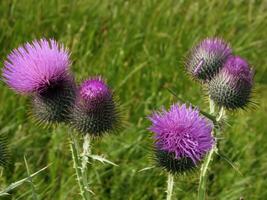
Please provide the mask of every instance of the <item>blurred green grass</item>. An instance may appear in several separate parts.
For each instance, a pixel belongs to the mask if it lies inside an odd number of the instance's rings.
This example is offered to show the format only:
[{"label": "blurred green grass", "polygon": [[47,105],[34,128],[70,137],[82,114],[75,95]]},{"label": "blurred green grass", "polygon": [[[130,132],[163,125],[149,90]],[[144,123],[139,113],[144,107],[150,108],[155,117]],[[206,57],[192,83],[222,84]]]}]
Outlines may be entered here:
[{"label": "blurred green grass", "polygon": [[[43,37],[52,37],[63,43],[71,50],[73,63],[72,68],[79,82],[92,75],[103,75],[117,92],[126,111],[127,127],[117,136],[109,136],[100,141],[95,141],[93,152],[103,154],[121,167],[115,167],[94,162],[90,172],[90,185],[95,194],[93,199],[136,200],[164,199],[165,193],[166,176],[161,170],[156,168],[142,172],[138,171],[153,164],[150,151],[151,135],[147,130],[149,124],[146,117],[151,111],[175,102],[175,98],[168,92],[168,88],[174,90],[180,97],[200,106],[207,111],[208,105],[202,89],[198,84],[193,82],[184,74],[183,59],[190,47],[199,40],[209,36],[221,36],[232,44],[235,53],[244,57],[254,66],[256,72],[255,81],[255,100],[258,104],[258,108],[230,114],[230,124],[220,138],[220,153],[228,158],[237,170],[219,156],[215,159],[209,176],[208,193],[208,200],[236,200],[242,197],[246,199],[267,199],[267,126],[266,121],[267,101],[267,56],[267,1],[248,0],[224,1],[212,1],[204,0],[198,1],[114,0],[76,0],[1,0],[0,5],[0,64],[2,68],[5,57],[11,50],[24,42]],[[36,126],[28,116],[29,100],[13,93],[4,83],[0,81],[0,133],[7,134],[10,142],[13,163],[0,179],[1,188],[28,175],[24,161],[24,154],[27,159],[30,172],[34,172],[51,163],[50,168],[32,180],[39,198],[47,200],[66,200],[79,199],[79,191],[72,164],[67,135],[65,127],[61,127],[46,129]],[[179,199],[191,200],[196,198],[198,182],[198,172],[187,177],[176,177],[175,196]],[[31,184],[29,183],[15,189],[7,199],[32,199]]]}]

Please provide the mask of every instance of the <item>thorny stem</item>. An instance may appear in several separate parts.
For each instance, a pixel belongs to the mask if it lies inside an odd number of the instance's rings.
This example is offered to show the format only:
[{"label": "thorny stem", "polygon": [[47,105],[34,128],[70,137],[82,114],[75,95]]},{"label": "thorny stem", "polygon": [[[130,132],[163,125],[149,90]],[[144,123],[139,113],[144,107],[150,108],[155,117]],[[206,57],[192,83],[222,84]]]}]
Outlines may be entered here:
[{"label": "thorny stem", "polygon": [[79,146],[78,142],[71,132],[70,130],[69,135],[71,141],[70,146],[72,155],[73,163],[73,167],[75,168],[77,179],[79,186],[81,195],[83,200],[89,200],[89,190],[87,189],[88,185],[86,184],[87,182],[87,178],[86,176],[86,180],[82,173],[82,171],[80,165],[79,150]]},{"label": "thorny stem", "polygon": [[[214,153],[217,152],[217,144],[215,143],[212,148],[209,152],[205,159],[203,165],[202,163],[200,174],[200,178],[198,192],[198,200],[205,200],[206,192],[206,187],[208,171],[209,166],[213,158]],[[223,107],[221,107],[219,112],[219,116],[216,119],[217,123],[218,122],[222,119],[225,114]],[[214,114],[215,112],[215,105],[213,101],[214,100],[209,99],[210,105],[210,114]],[[215,138],[216,136],[216,130],[214,128],[213,134]]]},{"label": "thorny stem", "polygon": [[88,191],[90,191],[88,184],[87,166],[88,162],[88,158],[91,154],[90,143],[90,138],[89,134],[86,134],[84,137],[83,148],[83,152],[81,156],[82,163],[81,166],[81,171],[83,179],[83,183],[86,188],[84,188]]},{"label": "thorny stem", "polygon": [[172,174],[170,173],[168,173],[167,189],[166,193],[167,191],[167,196],[166,200],[171,200],[172,196],[173,189],[174,183],[174,178]]}]

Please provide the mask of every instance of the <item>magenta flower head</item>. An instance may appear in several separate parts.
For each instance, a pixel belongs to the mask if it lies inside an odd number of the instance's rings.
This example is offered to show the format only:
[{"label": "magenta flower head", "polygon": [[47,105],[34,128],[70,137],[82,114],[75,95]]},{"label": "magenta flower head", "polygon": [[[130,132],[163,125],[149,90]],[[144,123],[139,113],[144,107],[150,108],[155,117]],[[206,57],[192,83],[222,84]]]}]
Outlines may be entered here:
[{"label": "magenta flower head", "polygon": [[117,130],[120,117],[119,118],[118,105],[115,99],[112,91],[101,77],[94,77],[89,79],[82,83],[79,89],[79,93],[77,95],[76,103],[72,113],[72,116],[70,122],[75,129],[84,134],[89,134],[94,137],[99,137],[106,133],[113,132]]},{"label": "magenta flower head", "polygon": [[23,94],[29,94],[33,96],[33,111],[40,122],[50,122],[61,121],[64,119],[66,109],[71,106],[71,100],[74,99],[74,88],[75,88],[73,79],[69,72],[70,60],[68,51],[61,45],[51,38],[50,40],[42,39],[26,44],[12,51],[12,52],[4,63],[3,74],[4,81],[14,90],[18,93]]},{"label": "magenta flower head", "polygon": [[156,112],[151,116],[149,118],[153,125],[149,128],[155,135],[155,146],[156,160],[158,164],[169,172],[174,174],[177,173],[182,173],[194,169],[200,162],[203,158],[211,149],[215,141],[211,133],[213,128],[212,123],[205,118],[200,116],[199,111],[190,107],[187,108],[185,104],[181,105],[175,104],[171,106],[169,112],[164,109],[160,112]]},{"label": "magenta flower head", "polygon": [[250,101],[252,88],[253,84],[253,78],[254,74],[246,60],[243,59],[237,56],[232,56],[228,58],[219,74],[213,79],[209,82],[209,93],[211,98],[220,106],[222,106],[228,109],[232,109],[245,108]]},{"label": "magenta flower head", "polygon": [[205,82],[208,81],[217,74],[222,67],[226,59],[231,55],[232,51],[230,47],[226,42],[221,39],[217,38],[208,38],[202,41],[193,48],[187,57],[186,62],[186,68],[189,74],[193,76],[195,78]]}]

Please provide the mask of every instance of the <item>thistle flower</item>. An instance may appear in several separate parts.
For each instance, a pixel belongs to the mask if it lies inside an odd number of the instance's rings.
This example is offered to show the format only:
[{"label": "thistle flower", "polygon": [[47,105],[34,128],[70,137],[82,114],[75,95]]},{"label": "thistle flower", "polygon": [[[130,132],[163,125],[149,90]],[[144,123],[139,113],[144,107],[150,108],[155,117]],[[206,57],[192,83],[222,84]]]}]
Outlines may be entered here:
[{"label": "thistle flower", "polygon": [[89,134],[92,136],[101,136],[106,133],[114,131],[118,128],[119,119],[119,115],[117,105],[113,93],[106,83],[104,82],[102,78],[98,77],[94,77],[87,80],[80,85],[79,91],[77,95],[76,104],[73,110],[71,119],[70,121],[73,127],[83,134]]},{"label": "thistle flower", "polygon": [[203,81],[208,81],[218,73],[221,68],[222,68],[223,64],[229,55],[231,55],[232,51],[230,47],[226,42],[221,39],[217,38],[208,38],[202,41],[193,48],[189,54],[186,60],[186,68],[187,70],[193,77]]},{"label": "thistle flower", "polygon": [[212,147],[214,143],[214,139],[211,134],[213,126],[208,120],[200,116],[199,111],[191,107],[187,108],[185,104],[181,105],[175,104],[171,106],[169,112],[164,109],[160,112],[155,113],[149,117],[152,123],[150,129],[155,135],[155,146],[156,160],[158,164],[169,172],[174,174],[192,170],[197,166],[206,154]]},{"label": "thistle flower", "polygon": [[209,90],[210,98],[214,100],[219,106],[223,106],[228,109],[232,109],[243,108],[250,102],[251,92],[253,84],[253,73],[248,64],[247,61],[237,56],[232,56],[228,58],[219,74],[213,79],[209,82]]},{"label": "thistle flower", "polygon": [[73,79],[69,72],[70,61],[68,51],[63,46],[58,44],[55,40],[51,39],[50,40],[41,39],[26,44],[12,51],[12,52],[7,58],[4,64],[3,74],[4,80],[12,89],[21,94],[33,95],[33,112],[39,121],[44,122],[57,122],[65,120],[67,111],[67,108],[71,107],[72,103],[74,99],[75,87]]}]

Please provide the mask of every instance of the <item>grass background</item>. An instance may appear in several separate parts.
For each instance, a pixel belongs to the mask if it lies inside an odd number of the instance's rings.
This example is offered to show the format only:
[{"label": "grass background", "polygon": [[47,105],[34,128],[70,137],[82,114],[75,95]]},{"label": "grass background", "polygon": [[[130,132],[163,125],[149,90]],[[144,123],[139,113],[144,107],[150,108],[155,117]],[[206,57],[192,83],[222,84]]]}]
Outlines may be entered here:
[{"label": "grass background", "polygon": [[[219,156],[214,161],[210,173],[208,187],[208,199],[237,200],[242,197],[246,200],[259,199],[267,199],[267,127],[266,122],[267,100],[267,65],[267,1],[250,0],[222,1],[203,0],[199,1],[167,0],[163,1],[149,0],[75,0],[0,0],[0,64],[2,68],[5,57],[11,50],[24,42],[43,37],[52,37],[63,43],[71,50],[73,63],[72,68],[79,82],[92,75],[103,75],[116,91],[126,109],[126,119],[128,123],[124,130],[117,136],[109,136],[93,143],[93,153],[103,154],[120,167],[94,162],[90,172],[90,185],[95,194],[92,199],[137,200],[165,199],[166,174],[157,168],[141,172],[139,170],[153,165],[149,148],[151,144],[151,133],[147,132],[148,123],[146,116],[163,105],[167,106],[176,101],[167,89],[172,89],[182,98],[200,106],[204,110],[208,109],[206,98],[200,86],[188,78],[184,72],[183,59],[190,47],[198,41],[208,36],[220,36],[231,43],[235,53],[244,57],[254,66],[256,72],[255,81],[255,100],[258,104],[257,108],[230,114],[229,120],[230,125],[220,138],[220,154],[225,155],[235,168]],[[24,160],[25,155],[29,166],[30,172],[34,172],[49,164],[49,168],[33,179],[38,198],[48,200],[79,200],[79,190],[73,169],[66,128],[62,126],[56,128],[44,129],[36,125],[28,116],[28,99],[15,94],[1,81],[0,86],[0,133],[8,136],[12,158],[12,163],[0,178],[1,188],[27,176],[27,172]],[[188,200],[195,199],[198,185],[198,170],[193,175],[176,177],[175,198]],[[12,195],[2,199],[32,199],[31,184],[26,183],[12,191]]]}]

